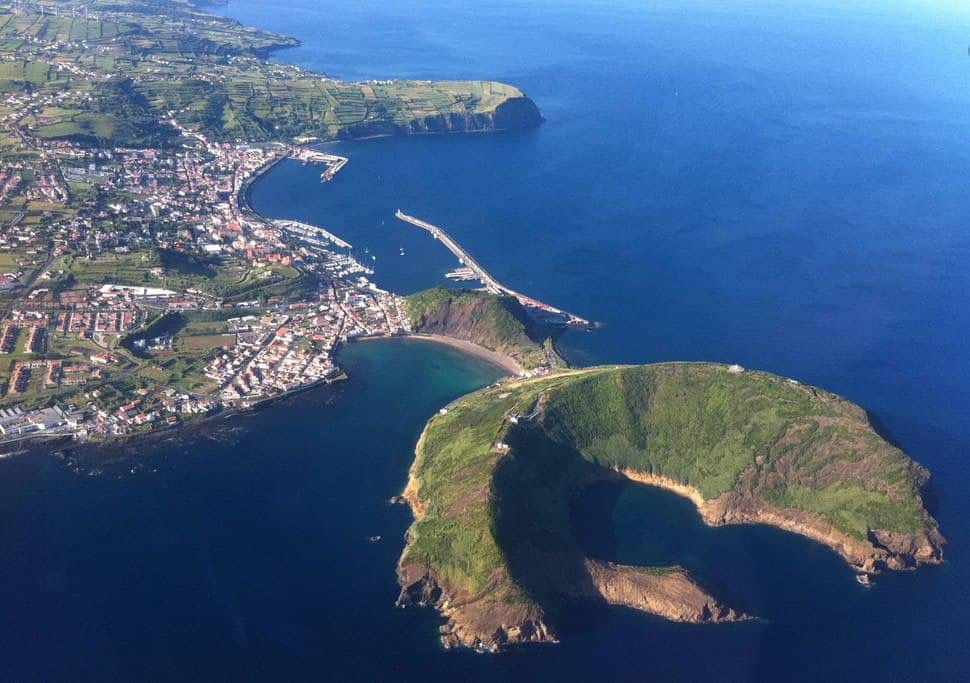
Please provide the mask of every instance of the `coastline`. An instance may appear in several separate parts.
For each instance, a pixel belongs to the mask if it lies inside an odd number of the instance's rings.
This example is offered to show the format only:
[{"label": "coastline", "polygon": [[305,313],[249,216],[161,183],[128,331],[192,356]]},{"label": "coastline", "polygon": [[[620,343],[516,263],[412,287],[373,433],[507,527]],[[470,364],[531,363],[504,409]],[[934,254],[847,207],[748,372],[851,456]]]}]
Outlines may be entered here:
[{"label": "coastline", "polygon": [[219,424],[231,418],[242,418],[287,400],[298,400],[298,395],[340,384],[350,378],[342,369],[337,375],[293,388],[289,390],[260,399],[248,405],[237,405],[196,416],[178,423],[144,431],[95,439],[78,439],[69,435],[31,435],[15,440],[0,443],[4,445],[11,444],[22,448],[9,451],[0,450],[0,459],[28,454],[53,453],[70,450],[83,451],[108,451],[113,448],[122,448],[136,444],[149,443],[154,440],[160,441],[175,436],[185,434],[212,424]]},{"label": "coastline", "polygon": [[[513,357],[485,348],[472,342],[441,335],[411,333],[398,336],[402,338],[413,339],[445,345],[460,351],[467,355],[484,360],[504,370],[511,376],[525,376],[525,371]],[[375,337],[379,339],[388,337]]]},{"label": "coastline", "polygon": [[[1,444],[15,446],[10,450],[0,449],[0,458],[13,457],[23,454],[44,451],[53,452],[66,448],[108,448],[140,441],[154,437],[164,437],[213,421],[254,412],[292,396],[348,379],[348,375],[341,370],[338,375],[299,386],[281,393],[263,398],[246,405],[231,406],[188,421],[147,431],[101,439],[79,440],[69,436],[33,435]],[[526,371],[511,357],[468,341],[437,335],[407,333],[400,335],[381,335],[353,338],[344,343],[403,338],[412,339],[448,346],[468,356],[482,360],[504,371],[507,376],[522,377]],[[254,184],[282,162],[293,157],[290,152],[281,154],[252,173],[243,184],[236,196],[236,205],[240,212],[267,222],[271,220],[259,213],[250,202],[250,193]],[[341,350],[339,345],[333,349],[334,357]]]},{"label": "coastline", "polygon": [[[277,403],[320,388],[329,386],[351,379],[342,369],[337,375],[300,386],[281,393],[266,397],[247,405],[233,406],[177,424],[147,431],[101,439],[78,440],[66,435],[33,435],[5,443],[16,447],[10,451],[0,450],[0,458],[15,457],[27,453],[52,452],[73,448],[86,449],[108,449],[146,441],[156,438],[160,439],[169,437],[176,433],[188,432],[205,424],[254,413]],[[380,335],[354,338],[335,348],[334,355],[338,354],[342,346],[352,343],[401,339],[411,339],[450,347],[469,357],[477,358],[503,370],[510,376],[521,376],[525,372],[514,359],[471,342],[451,338],[439,335],[404,334],[400,335]]]},{"label": "coastline", "polygon": [[286,152],[257,169],[245,180],[236,197],[236,204],[239,211],[245,215],[252,215],[263,221],[269,222],[269,220],[257,211],[252,205],[250,201],[250,193],[254,184],[268,173],[280,163],[285,160],[291,158],[290,152]]},{"label": "coastline", "polygon": [[773,508],[747,500],[736,492],[730,492],[712,500],[705,499],[697,488],[677,482],[667,477],[631,469],[614,469],[617,475],[629,481],[662,489],[671,492],[692,502],[703,522],[712,527],[736,524],[762,524],[807,538],[832,550],[859,575],[875,575],[886,569],[898,571],[911,571],[922,565],[940,564],[941,560],[939,546],[943,542],[928,535],[919,539],[919,545],[895,548],[891,539],[868,541],[853,537],[808,514],[784,508]]},{"label": "coastline", "polygon": [[[616,431],[616,394],[598,393],[602,386],[632,385],[642,403],[624,404],[634,409],[664,393],[664,386],[607,373],[609,385],[562,381],[572,373],[611,372],[607,366],[570,371],[548,378],[504,382],[463,397],[427,421],[417,442],[407,482],[399,498],[408,504],[413,518],[397,568],[400,591],[397,604],[433,607],[447,622],[438,630],[445,647],[464,646],[479,651],[499,651],[510,645],[557,641],[555,618],[563,597],[619,605],[685,623],[716,623],[757,619],[752,611],[733,609],[695,582],[684,568],[625,565],[586,557],[579,543],[574,549],[566,514],[559,509],[576,492],[600,481],[630,481],[665,489],[691,501],[708,527],[732,524],[765,525],[813,540],[833,551],[855,573],[857,582],[868,587],[871,575],[942,563],[945,540],[919,500],[922,524],[914,529],[880,526],[884,517],[866,517],[866,532],[837,528],[827,520],[825,507],[788,507],[776,504],[743,474],[731,490],[716,489],[706,496],[701,488],[651,471],[665,462],[612,459],[577,439],[612,438]],[[835,441],[810,441],[806,457],[844,452],[870,433],[855,411],[849,413],[856,418]],[[641,414],[656,434],[667,428],[692,437],[697,420],[656,420],[648,408]],[[872,453],[871,469],[899,462],[888,444]],[[584,403],[612,407],[601,423],[586,419]],[[548,438],[547,444],[565,457],[551,455],[531,437]],[[810,406],[825,418],[837,421],[841,413]],[[554,386],[565,391],[578,386],[583,391],[556,396]],[[677,376],[678,388],[699,376]],[[522,516],[535,514],[538,520],[513,519],[510,510]],[[727,372],[727,365],[709,364],[713,372]],[[705,387],[699,400],[707,401],[712,393]],[[703,424],[709,415],[690,413]],[[670,363],[670,371],[686,369],[679,363]],[[795,438],[790,446],[795,451],[804,443]],[[758,424],[756,411],[746,424]],[[525,458],[526,449],[541,455]],[[601,448],[614,448],[613,444],[597,442]]]}]

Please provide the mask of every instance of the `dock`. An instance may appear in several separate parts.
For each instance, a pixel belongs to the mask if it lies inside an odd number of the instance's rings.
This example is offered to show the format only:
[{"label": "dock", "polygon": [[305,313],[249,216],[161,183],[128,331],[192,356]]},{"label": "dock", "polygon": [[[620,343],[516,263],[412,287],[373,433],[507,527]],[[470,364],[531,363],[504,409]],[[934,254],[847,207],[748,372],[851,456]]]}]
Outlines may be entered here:
[{"label": "dock", "polygon": [[570,326],[591,329],[597,326],[588,320],[520,293],[504,285],[495,278],[466,250],[446,231],[442,228],[405,213],[398,209],[395,214],[396,218],[428,232],[437,240],[441,241],[458,259],[463,267],[453,271],[450,275],[460,274],[467,277],[472,276],[481,282],[486,290],[497,295],[505,295],[513,297],[528,310],[538,314],[545,320]]},{"label": "dock", "polygon": [[452,271],[446,273],[445,277],[452,280],[461,281],[476,280],[478,279],[475,273],[471,268],[465,267],[459,267]]}]

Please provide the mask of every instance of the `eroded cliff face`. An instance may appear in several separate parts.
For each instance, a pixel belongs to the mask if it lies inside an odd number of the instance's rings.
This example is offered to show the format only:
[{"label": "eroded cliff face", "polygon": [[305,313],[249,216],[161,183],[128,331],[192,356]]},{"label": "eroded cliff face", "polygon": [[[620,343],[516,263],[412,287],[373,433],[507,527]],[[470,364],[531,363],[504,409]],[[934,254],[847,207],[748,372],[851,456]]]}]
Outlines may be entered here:
[{"label": "eroded cliff face", "polygon": [[[444,648],[466,647],[480,651],[496,652],[509,645],[540,642],[553,643],[559,641],[542,607],[525,596],[503,568],[497,569],[486,586],[476,593],[458,588],[446,580],[439,580],[429,565],[409,560],[405,551],[397,568],[400,592],[396,603],[398,607],[420,606],[436,609],[446,620],[439,630],[440,639]],[[420,483],[417,472],[422,450],[427,434],[427,427],[421,434],[415,450],[416,458],[410,469],[408,481],[402,497],[409,506],[416,522],[422,520],[428,512],[420,494]],[[409,546],[415,541],[413,525],[408,533],[407,542]]]},{"label": "eroded cliff face", "polygon": [[807,537],[830,548],[859,573],[875,574],[885,570],[911,570],[925,564],[939,564],[942,560],[945,541],[935,522],[929,518],[925,527],[913,532],[870,531],[866,540],[851,536],[827,523],[816,515],[795,509],[771,507],[754,495],[749,486],[723,495],[713,500],[706,500],[697,489],[658,475],[630,469],[617,469],[618,473],[630,480],[666,489],[689,499],[694,503],[705,523],[714,526],[730,524],[765,524]]},{"label": "eroded cliff face", "polygon": [[712,501],[701,508],[702,517],[711,525],[756,523],[766,524],[807,537],[832,549],[859,573],[875,574],[885,570],[912,570],[923,564],[939,564],[942,560],[944,540],[935,524],[914,532],[900,533],[881,531],[870,531],[867,538],[863,539],[848,535],[810,513],[789,508],[783,509],[769,507],[760,501],[732,492]]},{"label": "eroded cliff face", "polygon": [[439,630],[441,642],[447,648],[460,646],[482,651],[496,652],[510,645],[529,643],[553,643],[558,641],[542,607],[521,594],[507,576],[496,576],[491,584],[477,594],[471,594],[442,583],[425,567],[412,564],[398,567],[398,576],[401,589],[397,603],[400,608],[414,605],[436,608],[446,621]]},{"label": "eroded cliff face", "polygon": [[368,121],[343,128],[338,134],[339,138],[350,139],[379,136],[425,134],[493,132],[530,129],[539,126],[544,120],[537,106],[530,98],[523,96],[506,99],[492,111],[477,113],[457,113],[439,114],[417,118],[405,123],[386,120]]}]

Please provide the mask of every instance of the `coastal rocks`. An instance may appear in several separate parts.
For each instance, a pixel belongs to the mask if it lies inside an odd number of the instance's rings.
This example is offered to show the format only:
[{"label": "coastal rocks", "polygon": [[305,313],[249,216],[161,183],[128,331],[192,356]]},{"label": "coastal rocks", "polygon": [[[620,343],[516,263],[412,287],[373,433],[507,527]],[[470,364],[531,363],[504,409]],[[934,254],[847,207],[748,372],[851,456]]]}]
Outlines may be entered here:
[{"label": "coastal rocks", "polygon": [[521,595],[512,595],[517,589],[506,581],[496,580],[493,585],[474,595],[444,589],[426,568],[414,565],[398,567],[398,575],[401,589],[397,602],[398,607],[418,606],[435,608],[447,621],[439,630],[442,645],[447,648],[464,647],[483,652],[496,652],[508,646],[526,643],[558,643],[556,635],[548,624],[543,609]]},{"label": "coastal rocks", "polygon": [[865,539],[849,535],[814,515],[800,510],[769,507],[760,502],[735,493],[729,493],[699,508],[704,521],[712,525],[735,524],[765,524],[809,538],[830,548],[857,572],[875,574],[885,570],[903,571],[916,569],[920,565],[941,564],[945,541],[932,519],[927,519],[923,529],[908,533],[871,530]]},{"label": "coastal rocks", "polygon": [[942,560],[942,550],[945,540],[935,525],[931,529],[912,534],[905,534],[883,531],[872,531],[869,535],[869,540],[875,547],[887,551],[887,568],[897,570],[914,569],[923,564],[939,564]]},{"label": "coastal rocks", "polygon": [[481,614],[465,605],[460,608],[451,608],[447,605],[442,605],[441,612],[449,621],[441,630],[441,641],[444,648],[465,647],[481,652],[498,652],[510,646],[531,643],[554,643],[559,642],[545,622],[540,611],[529,609],[507,611],[503,609],[500,613]]},{"label": "coastal rocks", "polygon": [[[418,606],[436,608],[446,621],[439,630],[441,641],[445,648],[465,647],[482,652],[496,652],[513,645],[529,643],[556,643],[558,639],[548,620],[543,607],[519,592],[516,585],[501,577],[479,594],[466,595],[442,587],[426,568],[411,565],[399,567],[398,573],[401,589],[397,602],[398,607]],[[586,580],[558,586],[558,593],[570,602],[594,602],[631,608],[682,623],[722,623],[749,620],[750,616],[723,605],[696,584],[685,570],[678,568],[642,568],[586,559]]]},{"label": "coastal rocks", "polygon": [[396,603],[398,607],[405,607],[414,605],[421,606],[432,606],[438,604],[443,593],[437,583],[425,569],[412,565],[407,567],[399,567],[398,574],[401,590]]}]

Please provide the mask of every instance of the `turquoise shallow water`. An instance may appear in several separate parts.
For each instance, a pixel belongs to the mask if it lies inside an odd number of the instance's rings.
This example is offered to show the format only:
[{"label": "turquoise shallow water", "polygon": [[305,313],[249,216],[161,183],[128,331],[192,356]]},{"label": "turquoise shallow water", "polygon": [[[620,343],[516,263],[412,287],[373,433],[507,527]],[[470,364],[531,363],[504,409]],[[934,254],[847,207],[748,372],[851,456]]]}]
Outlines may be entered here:
[{"label": "turquoise shallow water", "polygon": [[403,293],[439,283],[452,258],[423,234],[392,219],[396,207],[444,225],[507,284],[606,324],[595,333],[567,335],[566,350],[577,363],[711,359],[771,370],[837,391],[871,410],[900,445],[935,472],[931,501],[949,542],[944,566],[882,578],[866,592],[832,553],[806,540],[765,528],[706,529],[683,500],[642,487],[598,489],[580,503],[575,523],[593,555],[628,562],[679,562],[689,567],[721,597],[764,618],[756,623],[711,628],[680,625],[621,610],[575,614],[565,626],[563,643],[492,658],[437,650],[432,613],[394,610],[394,569],[408,515],[384,502],[401,487],[421,424],[443,402],[493,379],[493,370],[449,350],[398,342],[351,346],[342,359],[353,379],[338,389],[311,393],[236,424],[230,431],[151,446],[95,477],[78,477],[58,459],[0,461],[0,594],[7,624],[0,632],[0,670],[9,679],[143,678],[170,679],[506,680],[519,678],[577,680],[957,680],[969,677],[964,628],[970,614],[967,514],[970,383],[967,169],[970,164],[970,18],[942,3],[721,2],[653,3],[450,1],[407,3],[233,0],[222,12],[304,39],[303,47],[276,55],[345,77],[490,77],[517,83],[535,98],[549,121],[539,130],[505,135],[381,140],[340,145],[352,160],[332,184],[320,185],[315,170],[285,163],[253,188],[253,203],[265,214],[319,222],[375,257],[376,281]]}]

